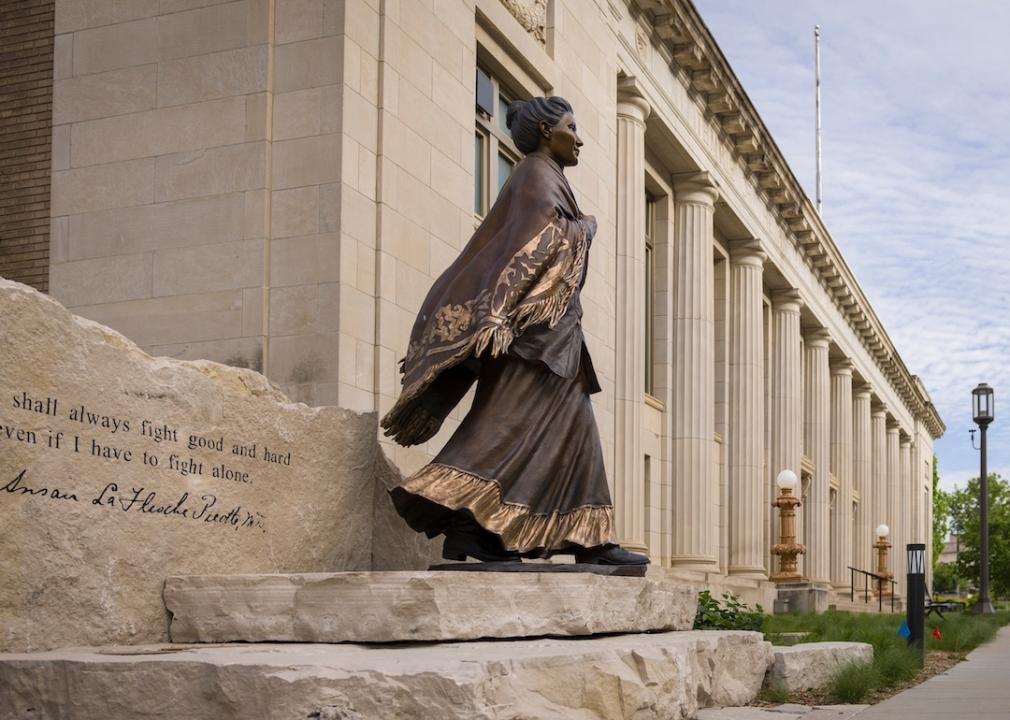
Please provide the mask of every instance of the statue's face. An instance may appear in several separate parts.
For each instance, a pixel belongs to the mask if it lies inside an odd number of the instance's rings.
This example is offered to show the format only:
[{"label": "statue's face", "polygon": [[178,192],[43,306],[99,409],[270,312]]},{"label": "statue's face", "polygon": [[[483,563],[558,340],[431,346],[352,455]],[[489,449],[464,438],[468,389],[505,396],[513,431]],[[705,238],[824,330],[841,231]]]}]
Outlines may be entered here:
[{"label": "statue's face", "polygon": [[565,113],[553,127],[549,127],[546,122],[542,124],[542,128],[550,134],[546,139],[546,149],[553,158],[562,166],[573,166],[578,164],[579,151],[583,144],[578,135],[575,120],[572,113]]}]

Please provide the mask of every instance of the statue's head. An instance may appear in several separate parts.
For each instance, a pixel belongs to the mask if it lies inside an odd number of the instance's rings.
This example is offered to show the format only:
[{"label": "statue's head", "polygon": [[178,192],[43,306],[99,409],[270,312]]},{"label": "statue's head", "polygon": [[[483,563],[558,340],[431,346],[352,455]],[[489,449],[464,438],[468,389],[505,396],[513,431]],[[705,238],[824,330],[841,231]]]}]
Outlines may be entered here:
[{"label": "statue's head", "polygon": [[583,144],[577,133],[572,107],[565,99],[555,96],[550,97],[536,97],[526,100],[513,102],[508,108],[506,122],[517,148],[526,155],[536,151],[542,151],[549,155],[561,166],[575,166],[578,162],[579,150]]}]

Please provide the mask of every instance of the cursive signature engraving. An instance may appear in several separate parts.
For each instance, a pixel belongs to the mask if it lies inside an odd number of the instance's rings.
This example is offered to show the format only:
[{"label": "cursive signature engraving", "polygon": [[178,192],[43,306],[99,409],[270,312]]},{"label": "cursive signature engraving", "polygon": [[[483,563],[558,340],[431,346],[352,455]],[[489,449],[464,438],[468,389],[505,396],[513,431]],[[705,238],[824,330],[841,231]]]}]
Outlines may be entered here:
[{"label": "cursive signature engraving", "polygon": [[29,485],[25,479],[27,472],[26,468],[0,488],[0,491],[6,491],[7,493],[45,497],[55,500],[63,500],[67,501],[78,502],[76,494],[54,487],[33,487]]},{"label": "cursive signature engraving", "polygon": [[[221,507],[218,496],[209,493],[194,497],[187,492],[166,499],[155,490],[147,490],[143,486],[121,491],[117,483],[109,482],[91,501],[90,505],[103,509],[166,518],[184,519],[212,526],[244,530],[258,529],[266,533],[266,518],[263,513],[247,509],[240,505]],[[0,493],[73,502],[80,502],[76,493],[60,488],[28,483],[28,469],[23,469],[4,485],[0,486]]]},{"label": "cursive signature engraving", "polygon": [[126,512],[134,512],[180,518],[230,527],[236,530],[256,528],[265,529],[265,517],[262,513],[250,511],[237,504],[226,511],[216,509],[218,505],[218,496],[209,493],[201,495],[198,499],[192,498],[188,492],[184,492],[179,496],[166,501],[159,499],[158,492],[153,490],[145,491],[144,487],[132,487],[128,490],[121,491],[117,483],[112,482],[106,484],[100,493],[90,501],[92,505],[110,508]]}]

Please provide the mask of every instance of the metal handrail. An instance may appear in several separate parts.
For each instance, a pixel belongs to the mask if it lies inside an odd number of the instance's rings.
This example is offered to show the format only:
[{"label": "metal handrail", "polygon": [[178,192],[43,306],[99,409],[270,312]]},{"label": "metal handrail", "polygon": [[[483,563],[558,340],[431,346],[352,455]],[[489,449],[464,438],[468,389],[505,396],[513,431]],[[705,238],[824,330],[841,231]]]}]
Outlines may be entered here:
[{"label": "metal handrail", "polygon": [[877,598],[878,596],[878,612],[882,612],[883,606],[883,584],[885,581],[890,583],[890,600],[891,612],[894,612],[895,592],[897,581],[885,575],[880,574],[848,566],[850,573],[850,601],[854,602],[855,592],[855,574],[860,572],[864,577],[864,603],[870,603],[869,592],[869,582],[871,577],[875,579],[878,583]]}]

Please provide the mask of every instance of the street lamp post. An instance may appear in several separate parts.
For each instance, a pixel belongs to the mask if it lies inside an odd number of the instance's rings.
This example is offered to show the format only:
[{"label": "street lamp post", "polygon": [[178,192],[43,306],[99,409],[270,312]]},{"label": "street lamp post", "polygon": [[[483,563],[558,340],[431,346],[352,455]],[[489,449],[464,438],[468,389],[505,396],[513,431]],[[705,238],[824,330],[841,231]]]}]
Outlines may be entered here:
[{"label": "street lamp post", "polygon": [[890,532],[889,527],[885,524],[880,524],[876,529],[876,533],[878,540],[873,547],[877,549],[878,558],[877,565],[878,587],[878,597],[891,596],[892,594],[889,582],[894,576],[889,570],[888,556],[891,545],[888,539]]},{"label": "street lamp post", "polygon": [[913,647],[918,657],[920,668],[923,664],[924,658],[924,626],[925,604],[925,561],[926,545],[921,543],[906,544],[907,564],[907,603],[906,620],[909,630],[908,645]]},{"label": "street lamp post", "polygon": [[989,595],[989,554],[988,509],[987,456],[986,434],[988,425],[994,420],[993,390],[987,383],[980,383],[972,392],[973,418],[980,430],[980,590],[975,612],[982,614],[993,614],[994,610]]},{"label": "street lamp post", "polygon": [[779,556],[779,571],[771,575],[770,579],[777,584],[793,583],[801,581],[802,577],[797,568],[797,555],[805,553],[804,545],[796,543],[795,508],[802,503],[793,493],[799,483],[796,474],[790,470],[782,470],[775,479],[780,495],[772,505],[780,509],[780,541],[772,546],[771,553]]}]

